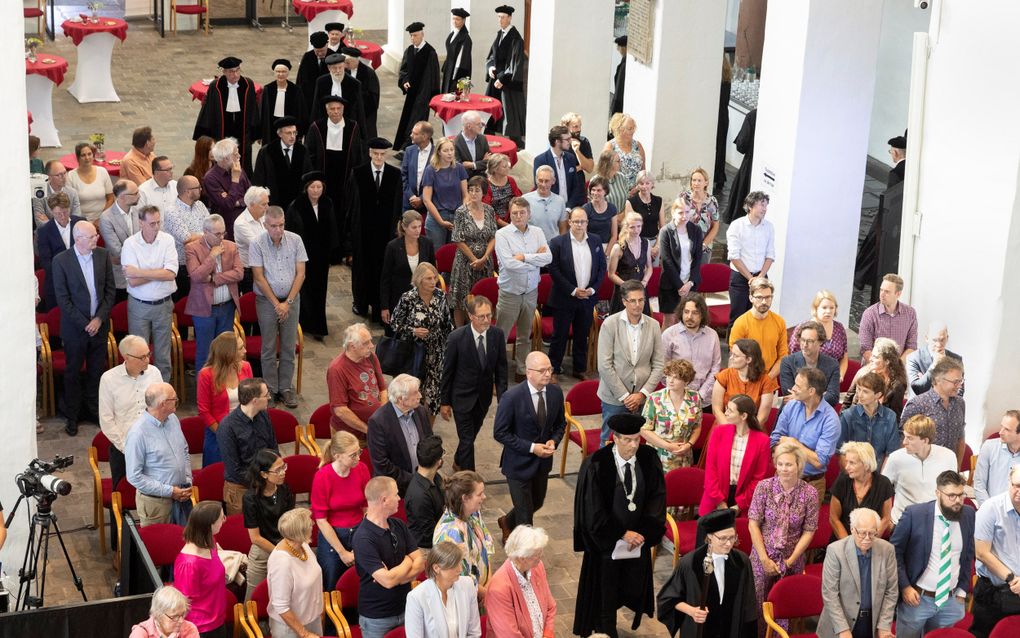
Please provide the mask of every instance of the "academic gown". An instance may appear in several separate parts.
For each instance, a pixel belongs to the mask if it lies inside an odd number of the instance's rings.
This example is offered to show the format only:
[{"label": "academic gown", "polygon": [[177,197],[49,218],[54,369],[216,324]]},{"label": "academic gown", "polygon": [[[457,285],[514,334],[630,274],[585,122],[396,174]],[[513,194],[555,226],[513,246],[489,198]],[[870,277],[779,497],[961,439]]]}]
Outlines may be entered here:
[{"label": "academic gown", "polygon": [[[756,604],[752,570],[748,555],[737,549],[731,549],[726,562],[724,577],[725,583],[723,600],[719,601],[719,589],[714,575],[709,576],[709,592],[707,602],[708,614],[703,632],[704,638],[756,638],[759,611]],[[657,596],[658,619],[667,626],[670,637],[675,636],[679,630],[681,638],[697,638],[698,626],[691,617],[675,609],[676,603],[685,602],[696,607],[701,606],[702,592],[701,584],[704,577],[703,562],[707,553],[707,545],[702,545],[681,558],[676,570]]]},{"label": "academic gown", "polygon": [[373,319],[381,320],[380,284],[386,246],[395,236],[396,223],[401,213],[402,183],[399,169],[388,164],[383,165],[380,188],[376,188],[374,166],[369,162],[354,168],[345,191],[346,200],[345,204],[348,229],[342,234],[349,239],[353,254],[352,271],[352,289],[355,307],[366,311],[371,307]]},{"label": "academic gown", "polygon": [[234,137],[238,142],[242,168],[247,176],[252,173],[252,157],[251,146],[256,139],[260,139],[260,115],[253,82],[250,78],[243,76],[238,81],[238,102],[241,110],[234,114],[227,114],[226,109],[229,93],[225,76],[221,76],[208,87],[208,91],[200,109],[193,134],[193,140],[198,140],[200,136],[207,135],[218,141],[228,137]]},{"label": "academic gown", "polygon": [[[424,42],[417,53],[412,45],[405,50],[398,73],[398,86],[405,96],[403,107],[393,142],[394,148],[403,149],[410,144],[410,130],[417,121],[429,120],[429,101],[440,92],[440,71],[436,51],[428,42]],[[410,89],[404,90],[404,83],[410,83]]]},{"label": "academic gown", "polygon": [[305,103],[305,109],[304,118],[307,123],[314,121],[312,114],[313,105],[312,100],[314,96],[317,79],[323,75],[328,75],[328,69],[323,59],[319,59],[313,50],[309,50],[303,54],[299,63],[296,82],[301,90]]},{"label": "academic gown", "polygon": [[[362,142],[368,142],[365,136],[366,124],[361,82],[353,77],[346,72],[341,84],[342,97],[350,103],[344,107],[344,118],[354,120],[358,125],[358,135]],[[326,110],[321,100],[332,94],[333,79],[330,74],[317,78],[316,83],[312,112],[314,116],[313,121],[326,116]]]},{"label": "academic gown", "polygon": [[255,169],[252,179],[252,184],[269,188],[269,203],[287,210],[290,205],[301,192],[302,176],[311,170],[310,156],[305,146],[298,142],[292,147],[290,164],[283,153],[282,142],[278,139],[263,146],[257,158]]},{"label": "academic gown", "polygon": [[[502,134],[518,143],[523,142],[526,116],[526,98],[524,92],[524,82],[526,71],[526,60],[524,54],[524,41],[516,27],[511,26],[500,42],[498,33],[487,55],[485,75],[487,84],[486,95],[500,99],[503,107],[504,117],[500,120],[490,119],[486,128],[487,133],[499,133],[502,128]],[[489,77],[488,70],[495,66],[495,79]],[[495,88],[495,80],[501,80],[502,89]]]},{"label": "academic gown", "polygon": [[611,108],[611,114],[620,113],[624,113],[624,98],[627,57],[623,56],[614,73],[614,91],[613,102]]},{"label": "academic gown", "polygon": [[[272,143],[278,139],[274,123],[277,118],[274,114],[277,99],[279,94],[275,80],[264,86],[260,103],[261,127],[260,125],[261,141],[263,145]],[[307,119],[308,111],[303,93],[298,85],[288,80],[287,89],[284,93],[284,115],[294,117],[298,120],[297,127],[299,136],[303,136],[307,129]]]},{"label": "academic gown", "polygon": [[457,81],[462,78],[470,77],[472,72],[472,40],[466,27],[462,27],[454,38],[452,29],[445,40],[446,56],[442,69],[442,76],[441,93],[455,93]]},{"label": "academic gown", "polygon": [[743,207],[744,200],[750,191],[757,109],[752,109],[745,117],[743,124],[734,141],[737,152],[744,154],[740,166],[732,184],[724,220],[727,224],[747,214]]},{"label": "academic gown", "polygon": [[364,110],[365,124],[365,138],[369,140],[378,136],[377,125],[377,119],[381,93],[380,85],[377,73],[370,64],[360,63],[357,72],[357,76],[352,76],[361,83],[361,93]]},{"label": "academic gown", "polygon": [[[584,552],[578,586],[573,633],[585,637],[597,630],[616,637],[616,610],[625,605],[636,613],[631,629],[638,629],[642,614],[654,615],[653,567],[649,551],[660,542],[665,530],[665,484],[661,462],[653,449],[648,446],[639,447],[636,454],[635,513],[628,512],[611,445],[599,449],[585,460],[579,473],[574,506],[574,550]],[[611,555],[616,543],[630,529],[646,538],[639,558],[613,561]],[[601,616],[612,613],[612,621],[602,622]]]},{"label": "academic gown", "polygon": [[[345,228],[344,214],[345,210],[342,204],[345,200],[344,190],[354,166],[361,163],[363,152],[357,123],[345,116],[345,125],[343,133],[343,151],[326,150],[327,126],[327,118],[319,119],[311,125],[305,139],[305,145],[308,150],[313,170],[322,170],[326,175],[326,194],[334,202],[341,203],[334,208],[335,226],[338,231]],[[347,241],[339,241],[334,259],[335,263],[347,254]]]},{"label": "academic gown", "polygon": [[321,197],[318,204],[318,216],[314,211],[310,202],[306,195],[301,195],[291,205],[287,211],[285,219],[285,229],[296,233],[302,238],[308,257],[305,268],[305,278],[301,291],[301,297],[299,321],[305,334],[324,335],[328,334],[325,310],[328,278],[331,257],[338,244],[338,234],[333,211],[333,204],[328,196]]}]

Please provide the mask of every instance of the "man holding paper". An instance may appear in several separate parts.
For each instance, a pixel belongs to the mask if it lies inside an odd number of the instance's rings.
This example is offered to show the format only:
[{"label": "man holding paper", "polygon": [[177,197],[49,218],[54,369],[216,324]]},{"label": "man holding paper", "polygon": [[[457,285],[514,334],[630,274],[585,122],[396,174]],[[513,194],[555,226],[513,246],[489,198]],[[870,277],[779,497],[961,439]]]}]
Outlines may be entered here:
[{"label": "man holding paper", "polygon": [[640,445],[643,416],[622,412],[609,418],[607,424],[613,432],[613,442],[595,452],[584,461],[579,472],[574,508],[574,550],[584,552],[578,589],[573,633],[587,637],[596,630],[614,638],[618,635],[616,627],[617,609],[626,606],[635,613],[632,629],[637,630],[643,614],[654,615],[651,550],[660,542],[665,530],[665,484],[661,462],[652,447]]}]

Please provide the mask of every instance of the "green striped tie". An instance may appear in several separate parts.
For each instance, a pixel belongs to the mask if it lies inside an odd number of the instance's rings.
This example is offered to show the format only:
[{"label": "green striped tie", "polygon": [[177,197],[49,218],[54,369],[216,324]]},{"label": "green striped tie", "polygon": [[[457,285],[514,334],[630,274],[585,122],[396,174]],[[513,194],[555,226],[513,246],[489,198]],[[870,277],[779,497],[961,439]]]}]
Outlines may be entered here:
[{"label": "green striped tie", "polygon": [[943,528],[941,537],[940,554],[938,574],[938,579],[935,591],[935,604],[937,608],[941,608],[949,599],[951,587],[951,543],[950,522],[940,514],[938,518],[943,524]]}]

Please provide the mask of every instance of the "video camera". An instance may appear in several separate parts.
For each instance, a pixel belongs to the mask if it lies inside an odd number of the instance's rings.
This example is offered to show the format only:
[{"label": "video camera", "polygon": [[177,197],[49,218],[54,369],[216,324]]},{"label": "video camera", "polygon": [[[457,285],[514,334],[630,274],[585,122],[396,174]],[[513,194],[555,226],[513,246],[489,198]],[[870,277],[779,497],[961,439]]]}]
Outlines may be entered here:
[{"label": "video camera", "polygon": [[34,459],[24,471],[15,477],[16,482],[22,494],[28,497],[45,497],[54,498],[58,495],[66,495],[70,493],[72,488],[70,483],[53,475],[53,473],[71,466],[74,461],[73,455],[63,456],[58,455],[49,463],[38,458]]}]

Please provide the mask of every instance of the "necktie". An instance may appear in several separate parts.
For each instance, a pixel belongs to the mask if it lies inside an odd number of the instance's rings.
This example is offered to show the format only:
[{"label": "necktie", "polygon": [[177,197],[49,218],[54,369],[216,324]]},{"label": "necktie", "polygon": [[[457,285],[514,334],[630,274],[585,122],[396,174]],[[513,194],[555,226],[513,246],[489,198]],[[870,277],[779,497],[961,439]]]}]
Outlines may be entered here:
[{"label": "necktie", "polygon": [[941,608],[949,599],[951,584],[951,526],[949,521],[940,514],[937,518],[942,522],[943,526],[941,537],[938,579],[935,591],[935,604],[937,608]]},{"label": "necktie", "polygon": [[487,357],[486,354],[485,339],[484,335],[478,337],[477,345],[477,349],[479,360],[483,368],[485,367]]},{"label": "necktie", "polygon": [[284,147],[284,151],[286,160],[288,164],[289,166],[291,162],[291,160],[290,153],[292,148],[288,147]]},{"label": "necktie", "polygon": [[377,189],[377,190],[381,188],[381,170],[376,170],[375,173],[375,182]]},{"label": "necktie", "polygon": [[632,494],[633,486],[633,478],[631,466],[629,462],[624,464],[624,485],[625,493],[628,497]]},{"label": "necktie", "polygon": [[538,394],[537,409],[536,408],[537,420],[540,427],[544,428],[546,420],[546,403],[544,397],[544,391],[539,390]]}]

